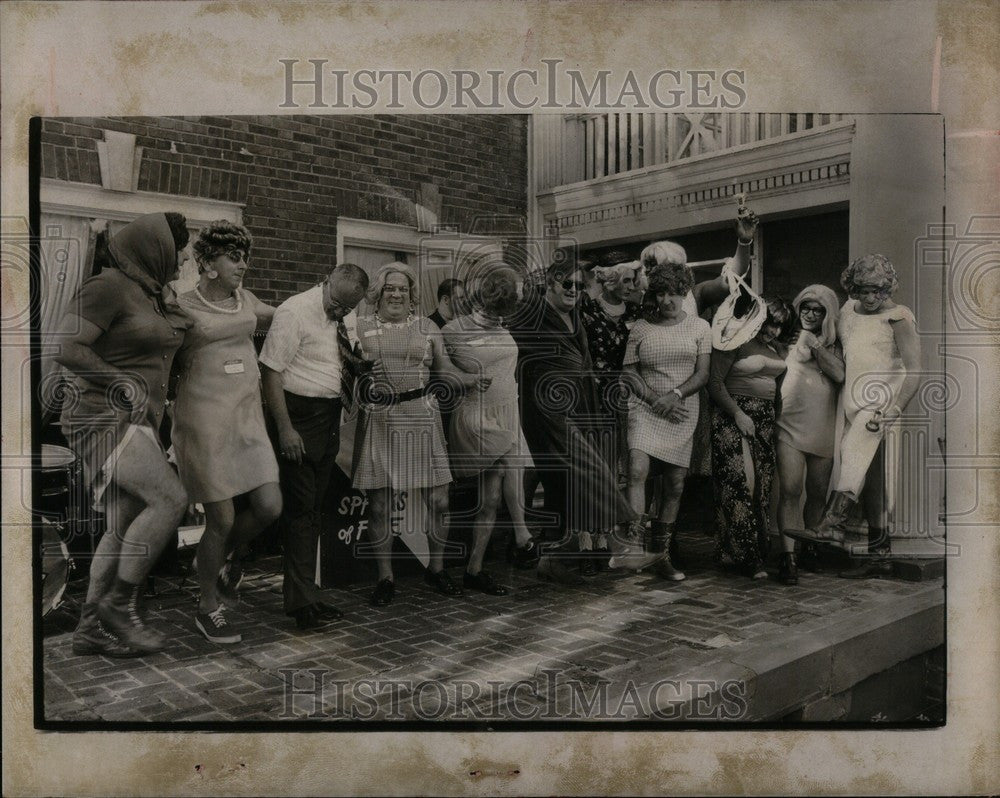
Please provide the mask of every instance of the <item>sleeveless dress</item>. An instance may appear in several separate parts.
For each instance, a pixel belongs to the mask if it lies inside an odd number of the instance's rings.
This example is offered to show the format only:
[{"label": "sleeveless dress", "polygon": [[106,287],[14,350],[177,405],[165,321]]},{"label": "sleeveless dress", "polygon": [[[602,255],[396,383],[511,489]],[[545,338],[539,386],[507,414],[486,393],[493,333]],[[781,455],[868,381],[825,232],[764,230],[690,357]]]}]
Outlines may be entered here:
[{"label": "sleeveless dress", "polygon": [[479,373],[493,380],[485,392],[469,390],[451,416],[449,436],[452,471],[457,478],[467,478],[491,467],[504,455],[516,455],[520,467],[532,467],[532,460],[521,428],[516,370],[518,355],[517,343],[506,329],[481,326],[472,316],[464,316],[447,323],[442,331],[449,355],[456,366],[467,373]]},{"label": "sleeveless dress", "polygon": [[236,313],[236,301],[220,302],[217,307],[209,306],[193,291],[181,295],[178,302],[194,321],[177,356],[180,371],[172,432],[172,439],[180,476],[191,502],[217,502],[248,492],[264,484],[278,481],[278,465],[264,423],[258,365],[252,337],[257,321],[254,308],[260,301],[246,289],[239,289],[243,304]]},{"label": "sleeveless dress", "polygon": [[[437,400],[429,394],[389,406],[363,407],[360,413],[356,437],[353,476],[354,487],[363,490],[391,487],[396,490],[437,487],[452,482]],[[388,384],[379,384],[396,394],[426,387],[433,357],[430,332],[439,330],[429,318],[415,317],[397,324],[381,322],[373,315],[358,319],[357,329],[362,351],[367,358],[381,360],[388,374]]]},{"label": "sleeveless dress", "polygon": [[[906,372],[895,338],[892,323],[905,320],[915,323],[912,311],[901,305],[873,314],[860,314],[855,311],[855,300],[849,299],[842,308],[838,324],[838,336],[844,349],[845,380],[841,395],[843,433],[839,440],[835,489],[859,495],[871,462],[867,447],[860,443],[866,438],[862,428],[876,410],[885,411],[898,402],[898,397]],[[894,458],[887,456],[885,460],[886,472],[886,506],[894,507],[895,489],[893,474]],[[852,427],[862,425],[853,434]]]},{"label": "sleeveless dress", "polygon": [[803,360],[797,346],[792,346],[785,361],[787,368],[781,387],[781,411],[777,420],[778,440],[801,452],[821,457],[833,458],[834,450],[837,405],[840,387],[822,372],[815,358],[810,355],[807,360]]},{"label": "sleeveless dress", "polygon": [[[694,374],[698,356],[711,354],[711,330],[707,322],[697,316],[689,315],[673,326],[654,325],[642,319],[632,328],[623,365],[635,365],[640,375],[651,389],[661,396],[682,384]],[[698,422],[700,403],[697,394],[686,396],[682,403],[688,412],[687,418],[676,424],[654,413],[646,403],[634,397],[629,399],[628,432],[629,446],[666,463],[687,468],[690,463],[695,431]]]}]

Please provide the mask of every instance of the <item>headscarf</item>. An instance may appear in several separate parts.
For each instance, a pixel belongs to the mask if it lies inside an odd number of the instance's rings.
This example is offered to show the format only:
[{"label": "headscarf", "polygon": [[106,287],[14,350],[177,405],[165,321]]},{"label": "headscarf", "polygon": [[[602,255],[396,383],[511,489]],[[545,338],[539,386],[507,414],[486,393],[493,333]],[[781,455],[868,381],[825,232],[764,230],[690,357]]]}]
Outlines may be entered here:
[{"label": "headscarf", "polygon": [[176,329],[187,329],[194,323],[178,304],[176,293],[168,284],[177,271],[177,250],[165,213],[155,213],[139,217],[121,229],[109,242],[109,251],[116,267],[126,276],[140,285],[144,292],[152,298],[169,324]]},{"label": "headscarf", "polygon": [[839,301],[834,291],[825,285],[815,284],[808,286],[800,291],[793,301],[793,306],[797,317],[803,303],[810,300],[821,304],[826,310],[821,329],[821,334],[817,337],[821,346],[828,347],[836,341],[836,326],[839,315]]}]

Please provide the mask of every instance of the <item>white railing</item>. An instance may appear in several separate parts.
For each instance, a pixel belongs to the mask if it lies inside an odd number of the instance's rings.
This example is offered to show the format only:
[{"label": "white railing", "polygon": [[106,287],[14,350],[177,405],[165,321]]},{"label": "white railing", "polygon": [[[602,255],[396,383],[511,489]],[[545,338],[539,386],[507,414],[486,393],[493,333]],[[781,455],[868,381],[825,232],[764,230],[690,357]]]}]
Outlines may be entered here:
[{"label": "white railing", "polygon": [[547,165],[539,176],[542,188],[613,175],[794,134],[843,121],[843,114],[801,113],[686,113],[609,113],[562,117],[559,124],[547,120],[538,143]]}]

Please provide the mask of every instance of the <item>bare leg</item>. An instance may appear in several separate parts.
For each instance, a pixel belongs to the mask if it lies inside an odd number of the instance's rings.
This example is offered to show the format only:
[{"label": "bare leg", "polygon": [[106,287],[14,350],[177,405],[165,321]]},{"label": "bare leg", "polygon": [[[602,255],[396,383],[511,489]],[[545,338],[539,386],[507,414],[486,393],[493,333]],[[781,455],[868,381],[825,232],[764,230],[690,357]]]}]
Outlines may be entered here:
[{"label": "bare leg", "polygon": [[492,534],[500,499],[502,472],[495,468],[484,472],[480,495],[480,507],[474,522],[474,537],[473,544],[466,570],[471,574],[478,574],[482,568],[483,562]]},{"label": "bare leg", "polygon": [[199,612],[204,613],[214,612],[220,606],[216,587],[218,576],[225,558],[226,541],[233,527],[234,519],[234,508],[231,498],[215,502],[206,502],[204,506],[206,518],[206,525],[197,549],[198,580],[200,593],[199,604]]},{"label": "bare leg", "polygon": [[116,467],[114,479],[125,490],[146,505],[128,527],[123,538],[117,577],[135,586],[142,584],[156,558],[174,534],[187,506],[187,498],[183,487],[158,446],[144,432],[136,432],[129,444],[121,453]]},{"label": "bare leg", "polygon": [[811,455],[806,455],[806,500],[803,512],[805,528],[811,529],[818,525],[823,515],[828,489],[831,481],[833,468],[833,459]]},{"label": "bare leg", "polygon": [[429,518],[428,540],[430,557],[429,569],[433,574],[443,570],[443,554],[448,532],[445,520],[448,509],[448,485],[443,485],[427,489],[427,507]]},{"label": "bare leg", "polygon": [[667,464],[662,477],[660,494],[661,498],[658,514],[658,519],[665,523],[674,523],[677,517],[684,487],[684,482],[688,469],[680,466]]},{"label": "bare leg", "polygon": [[[778,441],[776,448],[780,490],[778,513],[779,530],[793,530],[802,528],[803,517],[800,513],[801,499],[804,481],[803,476],[806,465],[806,458],[804,454],[783,441]],[[781,543],[783,552],[795,552],[795,540],[785,535],[781,535]],[[822,517],[825,498],[824,492],[815,521],[816,525]],[[804,528],[815,528],[807,522]]]},{"label": "bare leg", "polygon": [[267,483],[249,492],[248,497],[250,506],[236,515],[232,525],[232,530],[226,542],[226,554],[233,551],[240,552],[262,531],[278,519],[282,510],[282,496],[278,483]]},{"label": "bare leg", "polygon": [[505,455],[498,463],[501,473],[501,483],[503,498],[509,513],[513,527],[516,544],[520,547],[527,545],[533,538],[526,525],[524,509],[524,486],[522,469],[511,463],[510,458]]},{"label": "bare leg", "polygon": [[384,579],[393,580],[392,564],[391,560],[393,540],[389,523],[391,488],[386,488],[371,489],[368,493],[370,518],[370,528],[374,536],[373,543],[375,548],[378,571],[378,577],[380,581]]},{"label": "bare leg", "polygon": [[640,516],[644,515],[647,511],[646,492],[646,483],[650,466],[650,459],[648,455],[638,449],[631,449],[629,453],[627,490],[626,495],[632,509]]}]

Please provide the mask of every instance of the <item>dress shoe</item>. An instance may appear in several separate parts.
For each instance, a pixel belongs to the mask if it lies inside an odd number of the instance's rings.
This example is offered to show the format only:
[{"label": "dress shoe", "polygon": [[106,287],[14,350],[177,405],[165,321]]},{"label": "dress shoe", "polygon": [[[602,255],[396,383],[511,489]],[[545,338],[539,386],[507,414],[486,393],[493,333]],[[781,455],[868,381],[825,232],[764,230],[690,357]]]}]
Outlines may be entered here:
[{"label": "dress shoe", "polygon": [[427,584],[435,588],[435,590],[443,595],[455,597],[454,596],[462,596],[462,590],[453,582],[444,569],[434,572],[429,570],[425,570],[424,579]]},{"label": "dress shoe", "polygon": [[534,540],[529,541],[525,546],[517,546],[513,538],[507,548],[507,556],[508,562],[512,563],[517,569],[529,569],[536,566],[540,555],[540,548]]},{"label": "dress shoe", "polygon": [[798,584],[798,574],[795,554],[792,552],[782,552],[779,558],[778,581],[786,585],[792,586]]},{"label": "dress shoe", "polygon": [[537,569],[537,574],[540,579],[566,585],[577,586],[583,584],[583,579],[574,571],[569,569],[562,563],[557,561],[555,557],[551,555],[547,555],[540,558]]},{"label": "dress shoe", "polygon": [[496,582],[488,572],[482,570],[476,574],[472,574],[466,571],[463,577],[463,587],[467,589],[477,590],[486,594],[500,596],[509,594],[508,588]]},{"label": "dress shoe", "polygon": [[389,605],[393,601],[395,593],[394,581],[388,578],[384,578],[378,582],[370,598],[370,603],[374,606],[380,607]]},{"label": "dress shoe", "polygon": [[317,616],[322,619],[338,620],[343,618],[343,612],[339,609],[326,603],[317,601],[311,605]]},{"label": "dress shoe", "polygon": [[894,573],[892,562],[886,555],[875,555],[861,560],[855,567],[838,572],[838,577],[849,579],[877,578],[892,577]]},{"label": "dress shoe", "polygon": [[313,631],[327,626],[327,621],[319,617],[312,605],[307,605],[292,612],[297,628],[302,631]]}]

